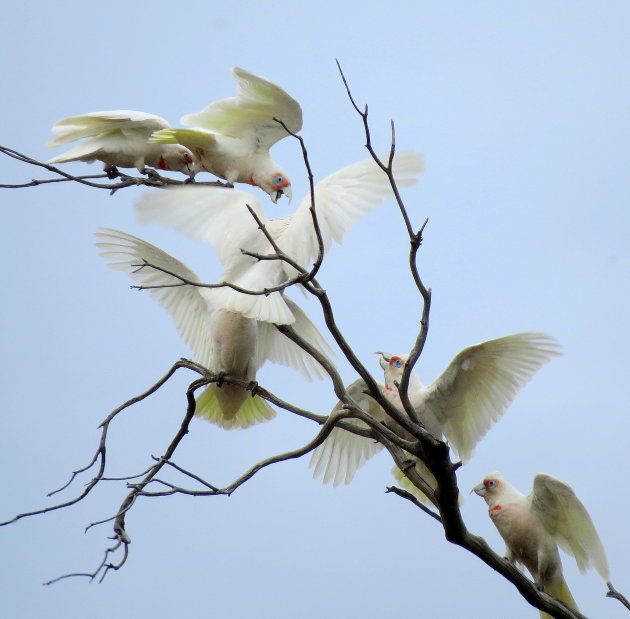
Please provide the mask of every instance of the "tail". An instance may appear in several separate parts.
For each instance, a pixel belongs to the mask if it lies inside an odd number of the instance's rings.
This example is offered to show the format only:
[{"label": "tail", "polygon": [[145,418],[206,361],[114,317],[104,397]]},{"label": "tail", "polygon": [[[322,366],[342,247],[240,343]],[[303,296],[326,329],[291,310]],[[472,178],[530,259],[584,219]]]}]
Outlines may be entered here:
[{"label": "tail", "polygon": [[226,384],[220,387],[213,383],[197,398],[195,415],[219,426],[227,430],[232,429],[244,429],[254,425],[274,418],[277,414],[267,401],[258,396],[253,396],[242,388]]},{"label": "tail", "polygon": [[[561,601],[571,608],[579,610],[577,605],[573,597],[563,576],[561,575],[555,582],[545,583],[543,586],[545,592]],[[553,619],[553,616],[540,610],[540,615],[541,619]]]}]

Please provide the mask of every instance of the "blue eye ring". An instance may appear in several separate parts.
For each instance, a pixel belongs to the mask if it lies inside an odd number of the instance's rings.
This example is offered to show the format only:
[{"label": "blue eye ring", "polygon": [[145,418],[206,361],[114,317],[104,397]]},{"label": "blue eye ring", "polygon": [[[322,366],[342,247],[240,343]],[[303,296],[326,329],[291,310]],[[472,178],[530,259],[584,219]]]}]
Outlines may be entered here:
[{"label": "blue eye ring", "polygon": [[492,480],[487,480],[486,484],[486,488],[491,489],[495,488],[496,486],[497,485],[495,480],[491,479]]},{"label": "blue eye ring", "polygon": [[393,367],[398,368],[403,367],[404,363],[402,359],[398,357],[397,357],[390,359],[390,365]]},{"label": "blue eye ring", "polygon": [[277,175],[273,177],[272,182],[272,186],[277,187],[282,185],[286,182],[285,181],[284,177],[281,175]]}]

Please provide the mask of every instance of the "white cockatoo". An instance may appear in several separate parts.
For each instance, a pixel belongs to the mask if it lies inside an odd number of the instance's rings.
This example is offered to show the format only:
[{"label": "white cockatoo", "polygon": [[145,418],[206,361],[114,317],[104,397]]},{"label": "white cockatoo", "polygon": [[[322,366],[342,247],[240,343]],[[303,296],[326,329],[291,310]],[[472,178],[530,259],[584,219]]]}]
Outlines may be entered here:
[{"label": "white cockatoo", "polygon": [[[538,586],[574,609],[578,608],[564,579],[558,546],[574,557],[581,572],[593,567],[607,583],[610,578],[608,561],[601,541],[587,511],[570,486],[559,479],[544,473],[537,474],[534,479],[532,492],[526,496],[497,473],[492,473],[472,490],[484,498],[489,507],[488,514],[506,543],[506,559],[525,566]],[[550,619],[551,615],[540,611],[541,618]]]},{"label": "white cockatoo", "polygon": [[87,138],[69,150],[49,160],[48,164],[82,161],[90,163],[96,160],[102,161],[108,173],[117,167],[126,168],[136,168],[142,173],[146,166],[169,171],[177,171],[194,176],[194,156],[189,149],[179,144],[156,144],[147,142],[153,132],[170,127],[166,120],[156,115],[130,110],[115,110],[94,112],[67,118],[53,124],[52,131],[56,137],[47,143],[46,147],[54,147],[81,139]]},{"label": "white cockatoo", "polygon": [[192,129],[167,129],[156,132],[151,139],[160,143],[176,142],[187,146],[196,156],[199,169],[205,170],[232,183],[238,182],[258,186],[269,195],[275,204],[283,193],[291,200],[291,183],[286,174],[270,156],[269,150],[275,143],[290,134],[274,118],[282,121],[293,134],[299,132],[302,126],[302,112],[300,104],[274,83],[235,66],[232,70],[232,75],[237,84],[237,96],[213,102],[199,113],[186,115],[181,118],[182,124],[193,127]]},{"label": "white cockatoo", "polygon": [[[409,400],[420,421],[428,432],[439,439],[446,438],[464,463],[470,459],[475,446],[495,422],[499,419],[518,392],[547,361],[560,354],[556,339],[541,333],[518,333],[467,347],[459,353],[437,379],[429,386],[424,386],[416,373],[411,371],[408,389]],[[313,452],[310,465],[315,468],[314,477],[324,474],[324,483],[334,479],[334,485],[351,482],[359,466],[383,447],[371,440],[336,427],[323,444]],[[407,355],[394,355],[381,352],[380,364],[384,371],[385,384],[379,384],[382,394],[400,410],[404,411],[398,389],[407,360]],[[368,388],[360,378],[350,386],[350,395],[367,412],[407,440],[414,440],[406,431],[393,421],[371,397],[363,393]],[[417,471],[431,487],[435,488],[435,479],[423,463],[410,456],[409,465],[415,464]],[[419,498],[426,498],[411,487],[400,469],[394,467],[394,476]],[[348,420],[364,427],[363,421]],[[343,405],[340,401],[334,410]]]},{"label": "white cockatoo", "polygon": [[[194,360],[213,372],[226,374],[245,381],[254,381],[258,370],[267,360],[297,369],[309,380],[326,376],[320,364],[270,323],[260,322],[214,306],[205,288],[181,284],[178,275],[189,281],[200,282],[196,274],[178,260],[153,245],[126,233],[108,228],[95,235],[102,240],[96,244],[102,251],[101,255],[110,261],[109,267],[123,271],[142,286],[150,287],[149,292],[169,314],[180,334],[193,353]],[[240,386],[224,383],[220,388],[216,383],[207,387],[197,399],[196,415],[227,429],[245,428],[274,417],[276,413],[265,400]],[[315,326],[295,303],[286,299],[296,319],[293,325],[295,332],[325,356],[335,355]],[[141,265],[146,264],[154,265],[157,269]]]},{"label": "white cockatoo", "polygon": [[[264,290],[280,285],[296,275],[296,270],[281,260],[261,260],[244,254],[242,250],[260,254],[276,253],[248,209],[248,204],[264,224],[268,233],[285,253],[307,271],[319,250],[310,207],[310,192],[292,215],[279,219],[267,219],[258,200],[250,194],[238,190],[203,186],[180,186],[143,195],[135,204],[139,222],[160,222],[196,239],[214,246],[225,269],[220,281],[227,282],[247,290]],[[334,241],[341,242],[344,234],[365,214],[393,195],[388,178],[373,160],[369,159],[349,166],[325,178],[315,186],[315,207],[325,252]],[[224,286],[210,292],[215,305],[254,319],[279,324],[290,324],[295,319],[281,292],[255,295],[245,294]],[[394,157],[394,170],[399,189],[417,183],[417,176],[423,171],[423,156],[409,151],[401,151]]]}]

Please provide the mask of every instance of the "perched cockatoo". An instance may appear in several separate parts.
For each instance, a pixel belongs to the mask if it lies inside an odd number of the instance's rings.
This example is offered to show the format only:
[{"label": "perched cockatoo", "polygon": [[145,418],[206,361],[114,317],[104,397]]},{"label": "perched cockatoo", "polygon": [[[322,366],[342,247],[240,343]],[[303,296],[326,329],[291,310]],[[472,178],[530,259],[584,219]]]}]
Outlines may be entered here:
[{"label": "perched cockatoo", "polygon": [[[446,438],[464,463],[469,460],[476,444],[502,415],[518,392],[547,361],[560,354],[556,339],[541,333],[519,333],[469,346],[461,351],[431,385],[424,386],[415,372],[411,372],[408,389],[409,400],[425,429],[438,439]],[[324,443],[313,452],[310,465],[315,467],[314,477],[324,474],[324,483],[333,479],[336,486],[341,482],[349,483],[359,467],[382,447],[371,440],[336,427]],[[407,360],[407,355],[392,355],[381,352],[380,364],[384,371],[385,385],[378,385],[383,395],[400,410],[404,411],[398,389]],[[360,379],[351,385],[351,397],[378,421],[385,423],[407,440],[414,439],[391,419],[371,397],[363,393],[367,388],[364,382]],[[410,456],[409,465],[415,464],[418,472],[431,487],[435,487],[435,479],[423,464]],[[394,476],[410,490],[404,479],[404,473],[395,467]],[[366,424],[349,419],[349,423]],[[343,404],[338,403],[335,411]]]},{"label": "perched cockatoo", "polygon": [[199,168],[207,171],[232,183],[238,182],[258,186],[269,195],[275,204],[283,193],[291,200],[291,184],[288,177],[270,155],[269,150],[275,143],[290,134],[273,118],[281,120],[292,133],[298,133],[302,126],[302,112],[300,104],[274,83],[235,66],[231,72],[237,84],[237,96],[220,100],[212,103],[199,113],[186,115],[181,118],[182,124],[194,127],[190,129],[166,129],[155,133],[150,140],[162,143],[176,142],[187,146],[196,156]]},{"label": "perched cockatoo", "polygon": [[[142,286],[152,287],[148,291],[170,315],[181,336],[192,351],[196,361],[213,372],[222,373],[247,381],[254,381],[258,369],[268,360],[297,369],[310,381],[313,377],[322,378],[326,375],[322,367],[307,353],[269,323],[256,321],[212,305],[207,289],[188,285],[178,286],[182,281],[158,268],[194,282],[200,281],[194,272],[175,258],[156,247],[136,237],[116,230],[103,229],[95,235],[102,241],[96,244],[102,251],[101,255],[111,261],[109,266],[125,272]],[[212,383],[197,399],[196,415],[227,429],[245,428],[274,417],[276,413],[265,400],[242,387],[225,383],[220,387]],[[334,355],[324,339],[302,310],[293,301],[286,299],[296,319],[293,325],[294,331],[325,356]],[[157,269],[141,265],[146,264],[154,265]]]},{"label": "perched cockatoo", "polygon": [[[578,608],[564,580],[558,546],[574,557],[581,572],[593,567],[607,583],[610,579],[608,563],[604,548],[588,513],[569,485],[559,479],[544,473],[537,474],[534,479],[532,493],[525,495],[498,474],[493,472],[472,490],[484,498],[489,507],[489,515],[506,544],[506,559],[525,566],[538,586],[574,609]],[[552,617],[541,611],[541,617],[546,619]]]},{"label": "perched cockatoo", "polygon": [[147,142],[154,131],[170,127],[167,121],[158,116],[142,112],[126,110],[90,112],[89,113],[60,120],[53,125],[52,132],[57,136],[47,143],[46,147],[54,147],[81,139],[87,138],[69,150],[49,160],[49,164],[77,161],[93,162],[98,159],[104,163],[104,168],[109,174],[115,167],[128,168],[136,168],[142,173],[146,166],[169,171],[177,171],[194,176],[194,157],[189,149],[179,144],[156,144]]},{"label": "perched cockatoo", "polygon": [[[296,270],[281,260],[260,260],[244,254],[241,250],[262,254],[276,253],[248,209],[248,204],[265,225],[267,231],[281,249],[307,271],[319,250],[310,209],[311,199],[308,193],[294,214],[280,219],[267,219],[257,199],[250,194],[238,190],[199,186],[180,186],[143,195],[135,204],[139,221],[143,223],[155,221],[214,246],[225,269],[220,281],[227,282],[247,290],[262,290],[280,285],[296,275]],[[393,195],[388,178],[373,160],[369,159],[349,166],[327,177],[315,186],[315,207],[325,252],[334,241],[341,242],[344,234],[365,214]],[[293,312],[280,292],[252,295],[242,293],[227,287],[212,290],[211,296],[213,304],[254,319],[281,324],[290,324],[294,319]],[[408,187],[417,182],[417,176],[423,171],[423,156],[409,151],[401,151],[394,157],[394,170],[399,188]]]}]

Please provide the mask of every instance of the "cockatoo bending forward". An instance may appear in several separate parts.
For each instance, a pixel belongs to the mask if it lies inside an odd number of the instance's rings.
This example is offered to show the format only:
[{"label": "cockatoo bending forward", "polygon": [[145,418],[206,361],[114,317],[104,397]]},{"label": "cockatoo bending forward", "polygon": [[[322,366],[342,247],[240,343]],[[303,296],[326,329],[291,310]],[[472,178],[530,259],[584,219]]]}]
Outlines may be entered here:
[{"label": "cockatoo bending forward", "polygon": [[[539,369],[553,357],[560,354],[556,340],[546,334],[525,332],[483,342],[466,348],[459,353],[437,379],[426,387],[415,372],[411,372],[408,389],[409,400],[425,429],[438,439],[446,438],[464,463],[469,460],[477,443],[503,414],[514,397]],[[312,454],[310,466],[314,467],[314,478],[324,474],[324,484],[334,479],[334,484],[350,483],[359,467],[383,447],[371,439],[359,436],[340,428],[335,428],[326,440]],[[384,371],[385,385],[378,385],[383,395],[402,412],[403,408],[398,389],[407,360],[407,355],[392,355],[381,352],[380,364]],[[363,380],[359,379],[349,387],[349,394],[361,408],[408,440],[414,440],[406,431],[393,421],[375,401],[363,391],[368,390]],[[410,456],[410,463],[433,489],[437,486],[435,479],[423,463]],[[394,477],[422,500],[427,499],[405,480],[404,472],[394,466]],[[347,422],[366,427],[361,421],[351,419]],[[340,401],[333,410],[343,406]]]},{"label": "cockatoo bending forward", "polygon": [[[241,250],[267,255],[276,253],[247,208],[251,207],[281,250],[306,270],[310,269],[312,260],[318,256],[319,249],[310,209],[311,199],[309,193],[293,214],[280,219],[268,219],[255,196],[238,190],[203,186],[180,186],[143,195],[136,203],[136,213],[141,223],[156,221],[203,242],[207,242],[214,246],[225,269],[221,280],[251,291],[267,289],[280,285],[296,275],[296,270],[282,260],[261,260],[244,254]],[[369,159],[349,166],[328,176],[315,186],[315,207],[325,252],[329,249],[333,241],[341,242],[344,234],[365,214],[393,195],[388,178],[373,160]],[[281,292],[255,295],[245,294],[224,286],[210,292],[214,305],[260,321],[289,325],[295,318]],[[423,171],[423,156],[409,151],[400,151],[394,157],[394,174],[400,189],[417,183],[417,176]]]},{"label": "cockatoo bending forward", "polygon": [[220,100],[212,103],[199,113],[186,115],[181,118],[182,124],[194,127],[190,129],[165,129],[155,133],[151,140],[162,143],[176,142],[187,146],[196,156],[200,168],[232,183],[237,182],[258,186],[269,195],[274,204],[283,193],[291,200],[291,183],[286,174],[271,157],[269,150],[275,143],[290,134],[274,118],[282,120],[291,133],[298,133],[302,126],[302,112],[300,104],[274,83],[235,66],[232,70],[232,75],[237,84],[237,96]]},{"label": "cockatoo bending forward", "polygon": [[[323,368],[309,355],[269,323],[259,322],[230,311],[218,308],[209,300],[208,289],[188,285],[180,286],[181,280],[158,269],[164,270],[190,281],[199,282],[198,277],[185,265],[160,249],[134,236],[116,230],[105,229],[96,235],[101,240],[96,246],[104,251],[100,254],[111,261],[109,267],[124,271],[142,286],[153,287],[148,291],[170,315],[181,336],[192,351],[196,361],[213,372],[226,374],[245,381],[254,381],[258,369],[268,360],[297,369],[309,380],[326,376]],[[276,413],[265,400],[240,386],[225,383],[220,387],[212,383],[197,399],[196,415],[227,429],[245,428],[274,417]],[[295,303],[286,299],[296,318],[293,329],[304,339],[325,356],[334,354],[315,326]],[[158,268],[143,267],[146,262]]]},{"label": "cockatoo bending forward", "polygon": [[107,172],[113,172],[115,167],[128,168],[136,168],[142,173],[147,166],[162,170],[182,172],[192,177],[194,173],[194,157],[189,149],[179,144],[156,144],[147,142],[154,131],[170,127],[167,121],[158,116],[142,112],[127,110],[114,110],[89,113],[60,120],[51,128],[56,137],[47,143],[46,147],[54,147],[81,139],[88,138],[69,150],[49,160],[49,164],[77,161],[84,161],[90,163],[96,160],[102,161]]},{"label": "cockatoo bending forward", "polygon": [[[525,495],[498,474],[493,472],[472,490],[484,498],[489,507],[489,515],[505,542],[507,559],[525,566],[538,586],[574,609],[578,608],[564,579],[558,546],[574,557],[581,572],[594,567],[606,582],[610,579],[608,561],[600,539],[588,513],[569,485],[550,475],[541,472],[534,477],[532,493]],[[540,611],[541,619],[551,619],[551,615]]]}]

